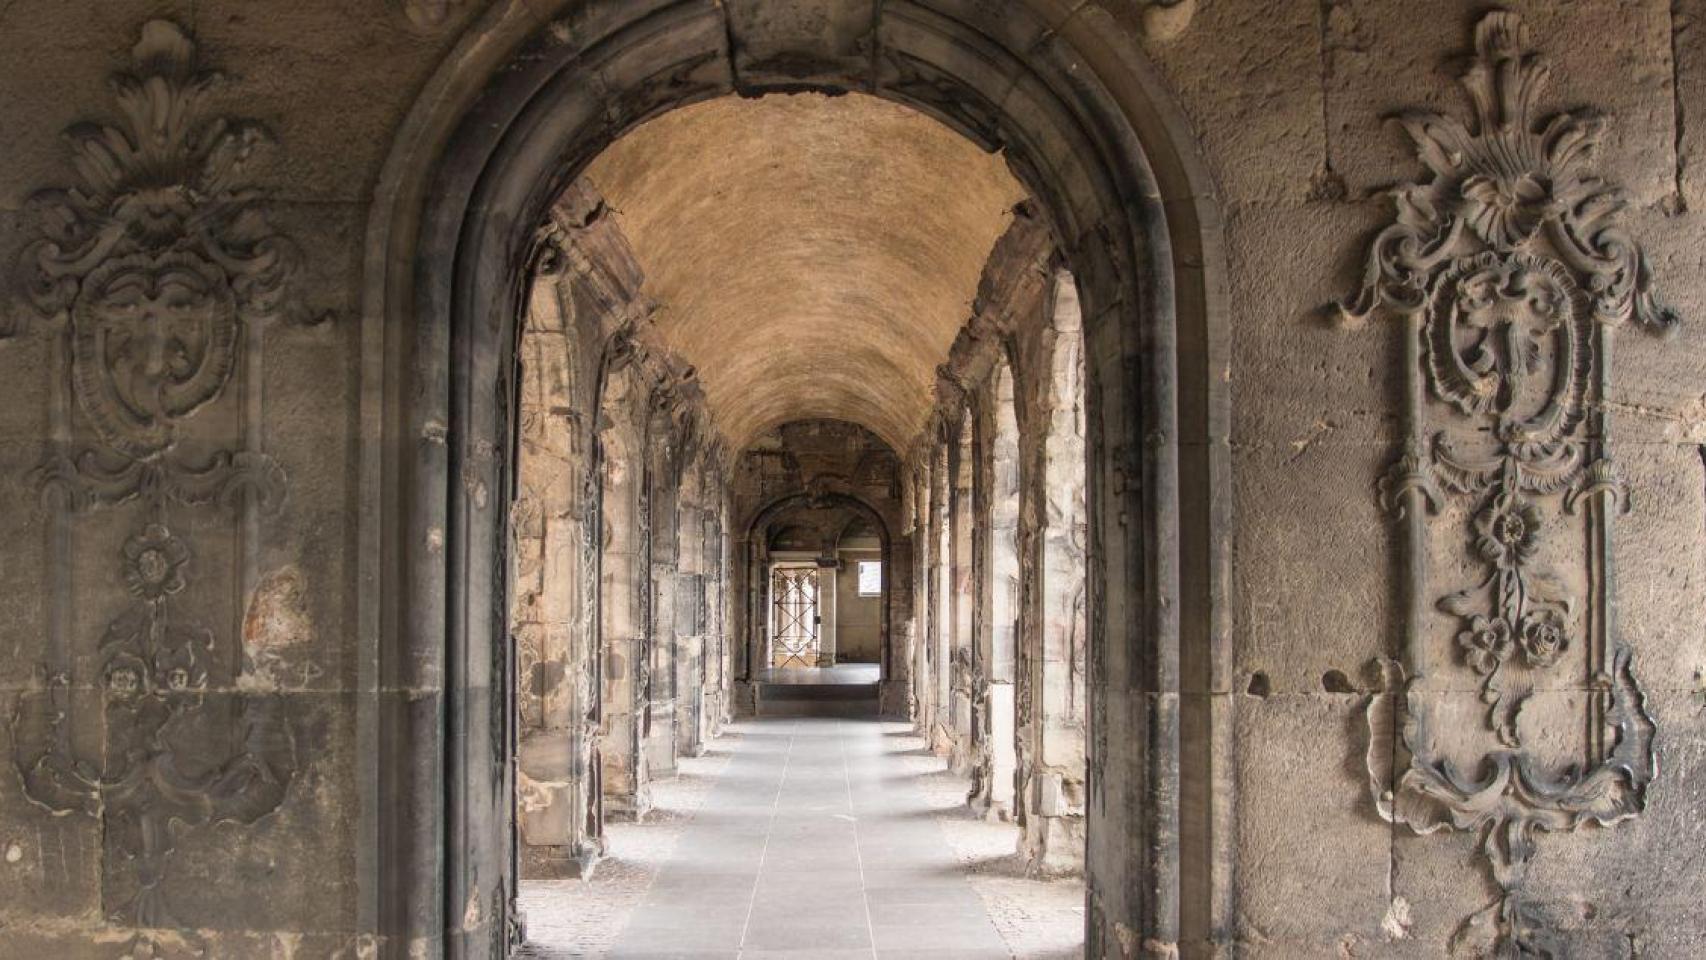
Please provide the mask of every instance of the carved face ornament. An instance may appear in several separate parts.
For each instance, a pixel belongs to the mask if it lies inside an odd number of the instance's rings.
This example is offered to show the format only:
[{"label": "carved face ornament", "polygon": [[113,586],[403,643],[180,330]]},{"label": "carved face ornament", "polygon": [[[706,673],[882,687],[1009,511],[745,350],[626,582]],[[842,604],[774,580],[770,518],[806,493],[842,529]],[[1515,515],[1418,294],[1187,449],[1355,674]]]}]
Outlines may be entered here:
[{"label": "carved face ornament", "polygon": [[1560,261],[1540,255],[1485,252],[1459,259],[1437,278],[1430,302],[1427,325],[1429,375],[1438,397],[1468,414],[1493,416],[1494,436],[1512,453],[1532,462],[1551,461],[1568,453],[1559,442],[1570,434],[1584,412],[1585,381],[1579,374],[1589,364],[1586,306],[1581,290]]},{"label": "carved face ornament", "polygon": [[1476,375],[1471,385],[1485,407],[1510,408],[1517,400],[1525,376],[1542,366],[1542,343],[1561,325],[1570,298],[1556,279],[1515,259],[1503,260],[1467,275],[1458,285],[1454,325],[1475,337],[1460,354],[1465,367]]},{"label": "carved face ornament", "polygon": [[203,631],[181,630],[169,637],[163,637],[161,647],[155,652],[153,676],[155,687],[159,691],[177,693],[200,689],[206,682],[206,673],[200,662],[200,651],[208,647],[210,638]]},{"label": "carved face ornament", "polygon": [[183,235],[195,209],[195,202],[187,187],[177,182],[158,185],[140,185],[115,197],[110,206],[110,215],[115,223],[123,224],[130,238],[146,249],[154,249]]},{"label": "carved face ornament", "polygon": [[109,663],[106,674],[107,689],[116,700],[129,701],[135,699],[143,690],[143,676],[141,668],[129,656],[119,656]]},{"label": "carved face ornament", "polygon": [[215,397],[226,384],[235,365],[239,324],[234,297],[222,272],[200,257],[182,251],[155,256],[137,255],[110,260],[87,277],[73,306],[73,361],[80,405],[104,440],[116,450],[136,459],[149,459],[169,448],[176,441],[178,424]]}]

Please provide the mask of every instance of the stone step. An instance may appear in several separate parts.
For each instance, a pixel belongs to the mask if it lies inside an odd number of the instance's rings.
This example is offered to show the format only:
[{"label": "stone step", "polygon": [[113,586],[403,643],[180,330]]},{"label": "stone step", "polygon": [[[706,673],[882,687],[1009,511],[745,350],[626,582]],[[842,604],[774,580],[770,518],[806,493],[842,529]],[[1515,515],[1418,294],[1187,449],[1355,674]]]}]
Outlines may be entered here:
[{"label": "stone step", "polygon": [[854,684],[813,684],[759,683],[756,694],[756,714],[762,716],[875,717],[879,708],[879,685],[874,683]]}]

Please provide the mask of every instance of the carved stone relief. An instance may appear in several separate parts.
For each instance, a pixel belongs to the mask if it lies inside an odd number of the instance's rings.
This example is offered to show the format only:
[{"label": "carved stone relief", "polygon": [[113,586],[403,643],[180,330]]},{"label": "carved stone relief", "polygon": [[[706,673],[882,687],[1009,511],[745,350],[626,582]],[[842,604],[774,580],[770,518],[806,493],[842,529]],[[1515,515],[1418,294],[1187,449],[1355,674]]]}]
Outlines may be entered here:
[{"label": "carved stone relief", "polygon": [[1384,662],[1387,684],[1368,706],[1370,778],[1380,815],[1424,835],[1443,829],[1476,830],[1501,896],[1487,911],[1497,956],[1559,956],[1560,947],[1535,914],[1524,890],[1538,832],[1614,823],[1639,814],[1656,767],[1651,722],[1617,626],[1612,544],[1616,517],[1630,510],[1629,492],[1613,460],[1605,398],[1616,330],[1629,323],[1662,332],[1678,319],[1655,299],[1643,250],[1620,227],[1621,193],[1585,169],[1604,122],[1583,112],[1536,114],[1548,75],[1517,15],[1494,11],[1476,28],[1474,61],[1462,79],[1475,111],[1473,121],[1415,111],[1400,117],[1431,177],[1394,191],[1398,217],[1372,243],[1361,293],[1342,310],[1352,322],[1381,314],[1401,322],[1405,345],[1406,435],[1401,455],[1380,485],[1382,505],[1402,524],[1407,598],[1400,655]]},{"label": "carved stone relief", "polygon": [[[273,320],[304,315],[289,293],[298,260],[295,246],[270,226],[260,193],[243,182],[246,162],[267,137],[257,125],[210,111],[222,77],[197,68],[193,41],[171,21],[145,23],[134,51],[135,70],[113,78],[120,120],[69,129],[78,184],[32,197],[39,238],[25,248],[15,269],[22,295],[0,335],[21,335],[34,326],[53,339],[56,365],[47,456],[30,477],[49,520],[48,576],[61,586],[70,580],[73,521],[99,511],[88,530],[126,524],[130,531],[109,569],[129,597],[98,638],[78,637],[68,592],[56,587],[39,687],[21,698],[13,723],[15,764],[29,800],[54,814],[96,817],[105,839],[104,910],[110,921],[138,929],[176,927],[164,885],[180,829],[223,822],[252,824],[279,808],[299,768],[295,731],[280,699],[263,692],[313,669],[280,659],[307,631],[300,575],[290,570],[260,576],[258,557],[259,522],[281,506],[286,480],[278,464],[257,448],[259,405],[232,401],[232,394],[258,389],[260,329]],[[216,509],[231,517],[243,597],[254,600],[224,625],[210,625],[182,612],[208,565],[186,534],[219,526],[204,515]],[[191,432],[191,419],[216,407],[237,426]],[[140,956],[155,948],[149,933],[138,933],[127,949]],[[201,590],[228,590],[215,575]],[[89,730],[105,730],[91,751]]]}]

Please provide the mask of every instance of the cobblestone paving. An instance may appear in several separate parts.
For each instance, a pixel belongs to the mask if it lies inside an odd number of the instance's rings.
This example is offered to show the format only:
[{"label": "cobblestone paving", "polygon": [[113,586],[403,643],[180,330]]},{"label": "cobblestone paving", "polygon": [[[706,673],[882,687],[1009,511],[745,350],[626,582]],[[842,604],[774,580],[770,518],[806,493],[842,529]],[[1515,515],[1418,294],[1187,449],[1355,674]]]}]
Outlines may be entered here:
[{"label": "cobblestone paving", "polygon": [[[644,824],[611,824],[610,855],[590,880],[524,883],[521,901],[531,942],[517,956],[523,960],[560,960],[564,958],[725,956],[724,951],[634,951],[635,943],[648,943],[642,928],[659,918],[659,901],[669,904],[668,888],[653,886],[666,867],[676,878],[694,857],[694,843],[720,843],[716,830],[707,824],[695,829],[694,820],[736,754],[775,735],[788,720],[764,720],[738,725],[704,757],[682,762],[682,777],[654,784],[655,811]],[[946,771],[945,764],[902,724],[883,724],[880,736],[885,745],[880,765],[856,768],[855,780],[870,778],[871,783],[848,783],[849,797],[869,791],[901,791],[939,829],[946,863],[959,862],[964,878],[979,902],[1010,956],[1027,960],[1063,960],[1081,955],[1084,915],[1082,882],[1074,880],[1042,880],[1023,876],[1014,853],[1018,834],[1013,824],[985,821],[972,815],[963,803],[969,784]],[[755,951],[748,945],[732,955],[751,960],[761,957],[844,957],[880,955],[870,948]],[[862,798],[858,804],[872,829],[880,829],[878,809]],[[742,751],[743,729],[760,737]],[[830,747],[834,741],[806,740],[816,751]],[[851,731],[857,732],[861,721],[838,721]],[[978,952],[978,956],[1001,955],[999,946]],[[744,756],[745,769],[752,772],[753,757]],[[916,835],[936,847],[928,832]],[[710,931],[716,918],[705,916]]]}]

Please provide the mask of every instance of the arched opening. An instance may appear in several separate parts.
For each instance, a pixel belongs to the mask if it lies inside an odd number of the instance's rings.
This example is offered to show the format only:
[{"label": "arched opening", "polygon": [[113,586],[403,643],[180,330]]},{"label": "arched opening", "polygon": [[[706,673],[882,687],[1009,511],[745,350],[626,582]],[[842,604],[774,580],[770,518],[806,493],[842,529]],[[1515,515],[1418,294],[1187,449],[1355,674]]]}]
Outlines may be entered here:
[{"label": "arched opening", "polygon": [[[412,694],[381,705],[374,719],[390,755],[378,772],[374,808],[394,811],[377,832],[381,926],[399,943],[438,945],[457,957],[501,954],[514,887],[506,836],[504,673],[491,667],[505,624],[489,600],[504,593],[503,505],[480,500],[477,490],[506,489],[502,439],[512,416],[511,383],[518,281],[536,223],[590,159],[629,126],[674,107],[731,92],[865,89],[930,114],[1004,156],[1038,202],[1082,290],[1088,358],[1089,511],[1091,695],[1101,741],[1123,745],[1118,755],[1092,746],[1088,827],[1099,839],[1090,863],[1089,952],[1098,957],[1127,937],[1178,945],[1183,921],[1205,942],[1223,916],[1181,917],[1180,885],[1213,886],[1214,805],[1181,803],[1180,693],[1212,688],[1212,663],[1180,676],[1180,610],[1191,607],[1206,641],[1219,641],[1212,602],[1218,559],[1215,491],[1225,482],[1213,385],[1215,288],[1204,280],[1205,190],[1137,52],[1111,47],[1093,9],[1053,15],[1016,1],[963,17],[907,3],[868,4],[827,2],[831,22],[858,22],[881,42],[852,56],[822,35],[685,2],[656,10],[624,4],[567,3],[553,28],[500,4],[488,23],[513,42],[468,43],[431,87],[393,157],[375,223],[376,285],[369,314],[385,321],[372,338],[373,415],[393,439],[370,469],[371,488],[399,490],[396,513],[374,519],[362,542],[396,574],[372,618],[382,685]],[[1224,746],[1206,737],[1190,756],[1223,762]],[[651,620],[641,608],[623,625],[600,613],[611,634]],[[1185,793],[1220,781],[1201,776],[1184,784]],[[603,709],[635,692],[610,689]]]},{"label": "arched opening", "polygon": [[[751,621],[754,630],[749,642],[761,667],[756,678],[776,680],[776,672],[854,664],[862,668],[840,671],[836,676],[874,687],[883,680],[890,650],[892,606],[885,573],[893,559],[889,528],[880,511],[860,499],[844,494],[795,495],[768,504],[752,518],[747,541],[751,548],[749,569],[757,601]],[[859,564],[869,564],[876,585],[866,592]]]}]

